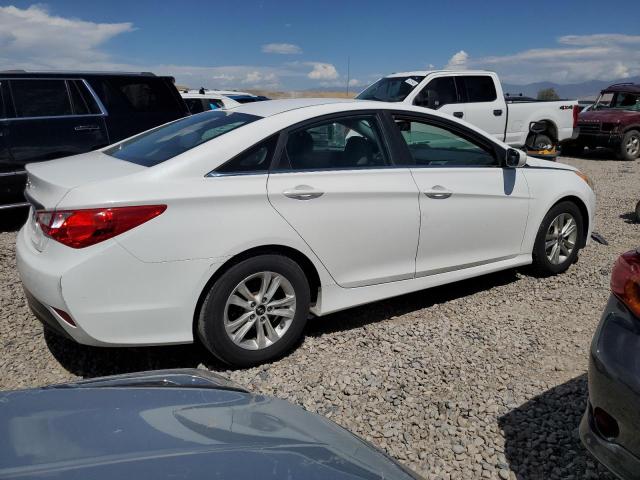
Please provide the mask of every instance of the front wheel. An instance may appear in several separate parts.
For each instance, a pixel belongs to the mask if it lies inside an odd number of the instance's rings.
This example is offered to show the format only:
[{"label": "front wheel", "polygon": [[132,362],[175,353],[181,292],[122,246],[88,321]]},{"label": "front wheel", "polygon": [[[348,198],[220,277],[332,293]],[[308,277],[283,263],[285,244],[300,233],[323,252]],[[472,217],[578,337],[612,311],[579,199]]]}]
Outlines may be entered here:
[{"label": "front wheel", "polygon": [[542,276],[556,275],[565,271],[576,261],[583,230],[583,220],[581,212],[574,203],[566,201],[558,204],[551,208],[542,221],[537,235],[532,254],[534,270]]},{"label": "front wheel", "polygon": [[276,359],[291,349],[301,336],[305,326],[309,310],[310,292],[308,281],[303,271],[297,263],[285,256],[268,254],[248,259],[230,268],[211,287],[203,303],[198,321],[198,334],[205,347],[219,359],[234,366],[243,367],[255,365]]},{"label": "front wheel", "polygon": [[622,141],[620,145],[618,154],[619,158],[623,160],[632,161],[640,157],[640,132],[636,130],[630,130],[623,135]]}]

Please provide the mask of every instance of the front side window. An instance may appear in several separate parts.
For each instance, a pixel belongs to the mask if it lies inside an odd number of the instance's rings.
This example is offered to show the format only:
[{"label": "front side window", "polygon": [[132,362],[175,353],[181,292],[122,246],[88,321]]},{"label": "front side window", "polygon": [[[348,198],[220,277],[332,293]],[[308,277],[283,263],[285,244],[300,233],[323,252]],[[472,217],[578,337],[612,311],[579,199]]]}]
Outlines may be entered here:
[{"label": "front side window", "polygon": [[163,126],[158,127],[119,144],[105,151],[105,153],[119,159],[145,166],[154,166],[235,129],[241,127],[261,118],[253,115],[218,110],[187,117]]},{"label": "front side window", "polygon": [[424,76],[406,76],[402,77],[387,77],[379,80],[360,93],[356,98],[363,100],[372,100],[392,102],[399,102],[404,100],[424,78]]},{"label": "front side window", "polygon": [[471,141],[450,130],[431,124],[425,121],[417,121],[413,119],[406,119],[400,116],[394,116],[395,123],[408,147],[412,159],[416,166],[465,167],[477,167],[498,166],[499,164],[494,154],[490,150]]},{"label": "front side window", "polygon": [[481,75],[476,76],[461,76],[457,77],[458,86],[466,93],[466,101],[470,103],[487,102],[491,102],[497,100],[497,93],[495,87],[494,81],[491,76]]},{"label": "front side window", "polygon": [[11,80],[10,84],[16,115],[18,118],[33,117],[65,116],[72,114],[72,107],[65,80],[51,79],[34,80],[27,79],[23,80]]},{"label": "front side window", "polygon": [[433,109],[437,109],[448,104],[458,103],[458,97],[455,82],[453,77],[439,77],[441,78],[436,78],[429,82],[421,92],[415,97],[414,104],[417,105]]},{"label": "front side window", "polygon": [[373,115],[368,116],[347,117],[320,123],[310,127],[301,129],[290,133],[278,168],[288,170],[300,170],[372,168],[382,167],[388,164],[376,119]]},{"label": "front side window", "polygon": [[601,94],[596,103],[594,108],[595,110],[607,108],[636,111],[640,111],[640,94],[628,92],[606,92]]}]

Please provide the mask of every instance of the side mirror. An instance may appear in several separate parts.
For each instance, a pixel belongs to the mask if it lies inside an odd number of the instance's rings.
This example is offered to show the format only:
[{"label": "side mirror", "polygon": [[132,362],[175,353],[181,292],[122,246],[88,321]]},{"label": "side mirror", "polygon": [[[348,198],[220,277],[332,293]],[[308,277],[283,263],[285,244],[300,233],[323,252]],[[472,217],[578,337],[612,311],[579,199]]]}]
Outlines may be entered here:
[{"label": "side mirror", "polygon": [[508,168],[516,168],[524,166],[526,164],[527,156],[524,151],[510,148],[506,151],[505,160],[505,166]]}]

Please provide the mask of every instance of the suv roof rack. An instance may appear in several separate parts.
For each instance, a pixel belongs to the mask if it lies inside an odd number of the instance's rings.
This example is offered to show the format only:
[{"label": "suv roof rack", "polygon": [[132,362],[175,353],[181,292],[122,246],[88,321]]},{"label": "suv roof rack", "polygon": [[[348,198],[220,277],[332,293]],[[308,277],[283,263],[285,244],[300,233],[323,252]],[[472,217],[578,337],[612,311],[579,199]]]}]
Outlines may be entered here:
[{"label": "suv roof rack", "polygon": [[144,72],[146,71],[138,72],[116,71],[94,71],[76,70],[40,71],[38,70],[30,71],[22,69],[12,69],[8,70],[0,70],[0,73],[8,74],[9,73],[18,73],[41,74],[72,74],[76,75],[80,74],[103,75],[128,75],[151,76],[155,77],[156,75],[152,72]]}]

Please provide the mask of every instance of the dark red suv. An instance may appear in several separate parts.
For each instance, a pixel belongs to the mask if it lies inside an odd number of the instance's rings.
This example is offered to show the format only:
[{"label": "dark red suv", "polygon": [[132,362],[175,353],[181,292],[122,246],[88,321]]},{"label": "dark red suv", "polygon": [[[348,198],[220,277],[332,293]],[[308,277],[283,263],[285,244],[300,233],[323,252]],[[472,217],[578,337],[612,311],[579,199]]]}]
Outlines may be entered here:
[{"label": "dark red suv", "polygon": [[578,125],[580,130],[578,138],[574,141],[563,146],[563,153],[570,155],[581,153],[584,148],[606,147],[614,150],[620,159],[627,160],[634,160],[640,156],[640,84],[626,83],[618,83],[610,86],[601,92],[595,103],[590,109],[579,114]]}]

